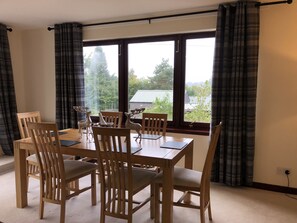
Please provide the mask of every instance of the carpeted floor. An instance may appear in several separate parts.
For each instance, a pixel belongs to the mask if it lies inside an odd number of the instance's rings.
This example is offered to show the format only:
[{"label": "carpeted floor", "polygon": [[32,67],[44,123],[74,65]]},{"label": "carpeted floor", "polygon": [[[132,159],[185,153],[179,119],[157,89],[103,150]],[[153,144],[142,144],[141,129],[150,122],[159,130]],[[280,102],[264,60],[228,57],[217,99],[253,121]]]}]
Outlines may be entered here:
[{"label": "carpeted floor", "polygon": [[[297,223],[297,200],[290,198],[284,194],[250,188],[233,188],[218,184],[212,184],[211,189],[211,195],[213,218],[213,223]],[[0,220],[4,223],[58,223],[60,211],[58,205],[50,204],[45,204],[45,210],[44,219],[40,220],[38,216],[39,202],[39,182],[33,179],[30,182],[28,197],[29,206],[25,208],[21,209],[16,208],[15,201],[15,188],[14,171],[0,174]],[[95,206],[91,206],[90,192],[86,192],[77,197],[70,199],[66,204],[66,222],[71,223],[92,223],[99,222],[100,199],[99,198],[99,183],[98,185],[98,204]],[[174,214],[173,218],[175,223],[199,223],[199,210],[174,207]],[[149,204],[147,204],[133,215],[133,222],[140,223],[153,223],[149,216]],[[107,217],[106,223],[119,223],[125,221]],[[81,183],[82,184],[89,182],[89,178],[84,178]],[[148,189],[140,193],[149,193]],[[209,222],[206,214],[207,222]]]}]

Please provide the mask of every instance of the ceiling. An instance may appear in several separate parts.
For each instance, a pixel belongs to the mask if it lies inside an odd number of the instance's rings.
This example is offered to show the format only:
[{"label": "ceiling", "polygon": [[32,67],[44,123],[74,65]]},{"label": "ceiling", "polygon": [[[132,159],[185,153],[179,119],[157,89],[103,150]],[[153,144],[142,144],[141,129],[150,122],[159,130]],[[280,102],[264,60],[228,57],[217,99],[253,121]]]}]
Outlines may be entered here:
[{"label": "ceiling", "polygon": [[117,20],[141,18],[172,14],[181,13],[211,9],[216,9],[219,3],[226,2],[226,0],[0,0],[0,22],[12,28],[23,29],[21,30],[28,29],[45,28],[55,24],[67,22],[79,22],[83,24],[94,22],[104,22]]}]

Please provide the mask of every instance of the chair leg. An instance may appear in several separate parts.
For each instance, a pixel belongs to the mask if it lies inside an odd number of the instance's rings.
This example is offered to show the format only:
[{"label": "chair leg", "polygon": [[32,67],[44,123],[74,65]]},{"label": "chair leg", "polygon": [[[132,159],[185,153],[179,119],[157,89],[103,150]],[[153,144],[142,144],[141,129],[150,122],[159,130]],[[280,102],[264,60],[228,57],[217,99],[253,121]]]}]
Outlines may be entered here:
[{"label": "chair leg", "polygon": [[103,188],[101,186],[100,191],[100,196],[101,194],[100,198],[101,200],[100,215],[100,223],[105,223],[105,205],[106,201],[105,196],[105,192]]},{"label": "chair leg", "polygon": [[209,203],[208,210],[209,220],[212,221],[212,215],[210,201]]},{"label": "chair leg", "polygon": [[160,186],[159,184],[155,184],[154,187],[154,207],[155,205],[154,209],[155,221],[153,222],[158,223],[160,222]]},{"label": "chair leg", "polygon": [[132,223],[132,214],[131,212],[128,216],[128,221],[126,222],[131,223]]},{"label": "chair leg", "polygon": [[44,202],[43,198],[44,192],[44,186],[42,181],[40,178],[40,204],[39,215],[40,219],[43,219],[44,211]]},{"label": "chair leg", "polygon": [[40,197],[40,204],[39,215],[40,219],[43,219],[44,211],[44,202],[42,197]]},{"label": "chair leg", "polygon": [[28,193],[29,189],[29,178],[28,174],[26,178],[27,180],[27,186],[26,190]]},{"label": "chair leg", "polygon": [[91,193],[92,199],[91,197],[92,201],[92,204],[93,206],[96,205],[97,201],[96,196],[96,171],[93,171],[91,174]]},{"label": "chair leg", "polygon": [[205,210],[204,209],[200,209],[200,219],[201,223],[205,223]]},{"label": "chair leg", "polygon": [[[100,223],[105,223],[105,218],[104,211],[101,210],[100,219]],[[101,209],[102,209],[102,208],[101,207]]]},{"label": "chair leg", "polygon": [[155,189],[154,189],[155,187],[153,182],[150,186],[150,194],[151,192],[150,197],[151,195],[150,204],[150,218],[153,219],[154,219],[155,215]]},{"label": "chair leg", "polygon": [[62,198],[61,202],[60,217],[60,223],[65,223],[65,211],[66,207],[65,209],[66,202],[65,198]]}]

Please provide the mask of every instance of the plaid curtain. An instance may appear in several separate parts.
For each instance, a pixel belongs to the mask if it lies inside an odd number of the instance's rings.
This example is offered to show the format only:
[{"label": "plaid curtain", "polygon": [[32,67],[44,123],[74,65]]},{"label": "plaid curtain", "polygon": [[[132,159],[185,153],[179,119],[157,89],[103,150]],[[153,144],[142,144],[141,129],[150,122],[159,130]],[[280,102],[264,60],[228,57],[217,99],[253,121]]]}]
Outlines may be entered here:
[{"label": "plaid curtain", "polygon": [[72,107],[77,105],[84,106],[84,83],[83,60],[83,50],[82,29],[82,25],[77,23],[65,23],[63,24],[56,24],[54,28],[55,32],[55,52],[56,74],[56,120],[59,129],[72,128],[76,128],[78,118],[76,113]]},{"label": "plaid curtain", "polygon": [[16,114],[17,110],[15,93],[13,75],[11,61],[10,51],[8,38],[7,31],[7,26],[0,24],[0,144],[5,155],[13,155],[13,140],[20,138],[18,129],[17,122]]},{"label": "plaid curtain", "polygon": [[223,126],[219,143],[214,160],[212,171],[212,181],[225,183],[232,186],[247,185],[251,185],[253,181],[253,170],[255,139],[255,119],[256,101],[257,79],[258,57],[259,21],[259,8],[255,6],[256,1],[238,1],[237,3],[223,4],[219,5],[217,23],[216,38],[215,57],[212,84],[212,117],[211,126],[217,125],[222,120]]}]

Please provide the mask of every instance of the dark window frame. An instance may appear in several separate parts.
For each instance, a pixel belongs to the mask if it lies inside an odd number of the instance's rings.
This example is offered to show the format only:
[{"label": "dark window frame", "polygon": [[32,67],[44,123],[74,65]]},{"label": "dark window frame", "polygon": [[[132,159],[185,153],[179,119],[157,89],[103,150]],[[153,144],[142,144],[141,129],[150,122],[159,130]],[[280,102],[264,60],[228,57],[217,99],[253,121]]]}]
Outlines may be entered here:
[{"label": "dark window frame", "polygon": [[[85,41],[82,46],[114,45],[119,45],[119,51],[118,53],[119,57],[119,111],[124,112],[128,110],[128,44],[133,43],[153,42],[164,41],[175,41],[174,70],[174,77],[173,96],[174,100],[173,107],[173,120],[168,122],[168,126],[167,131],[171,132],[191,134],[208,135],[209,131],[210,123],[192,123],[183,121],[184,117],[184,103],[185,81],[185,66],[186,44],[186,40],[189,39],[215,37],[215,31],[209,31],[207,32],[177,34],[157,36],[140,37],[119,39],[107,40]],[[96,121],[97,117],[91,117]],[[122,120],[126,120],[124,116]]]}]

